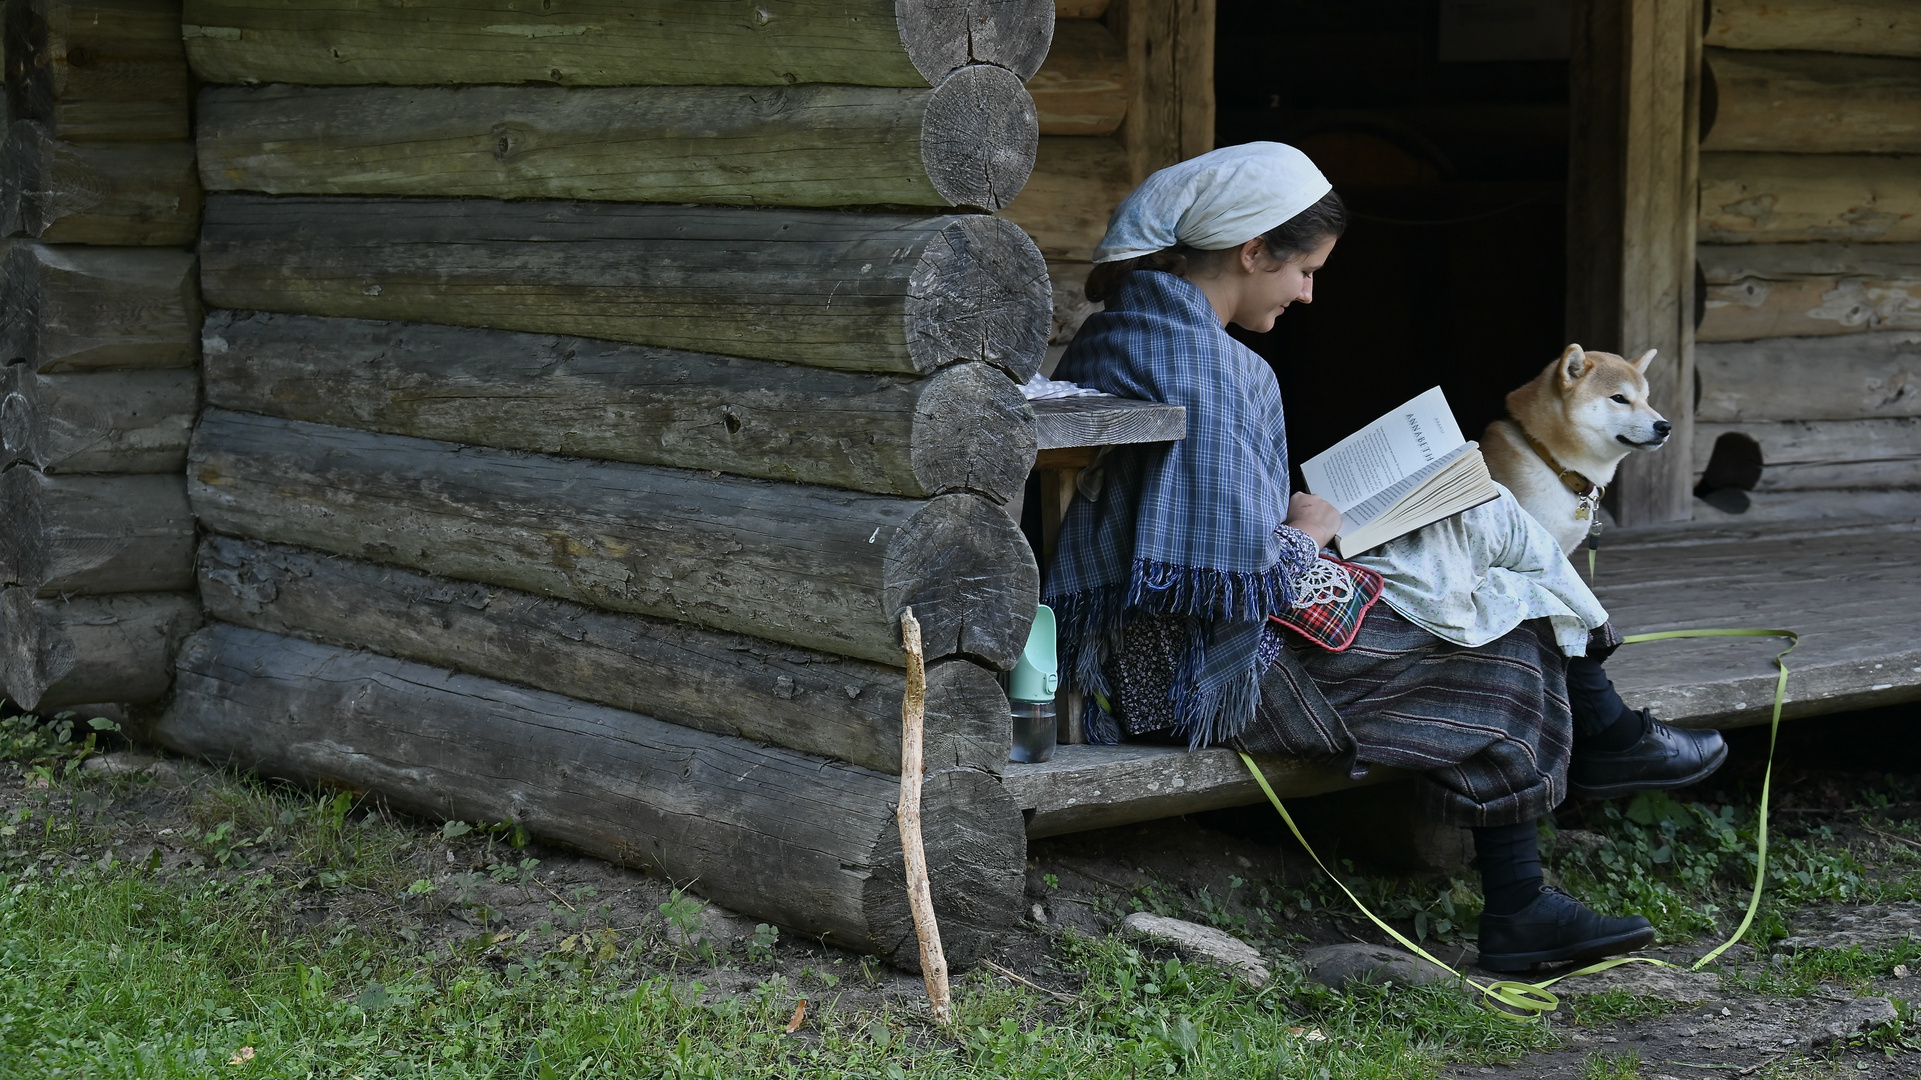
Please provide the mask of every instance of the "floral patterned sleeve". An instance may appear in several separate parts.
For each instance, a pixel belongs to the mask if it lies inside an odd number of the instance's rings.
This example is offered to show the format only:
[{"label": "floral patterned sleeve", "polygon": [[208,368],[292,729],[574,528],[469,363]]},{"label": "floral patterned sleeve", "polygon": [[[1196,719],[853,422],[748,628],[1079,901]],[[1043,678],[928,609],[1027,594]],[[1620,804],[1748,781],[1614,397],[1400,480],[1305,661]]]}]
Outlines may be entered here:
[{"label": "floral patterned sleeve", "polygon": [[1320,547],[1310,535],[1298,529],[1285,525],[1276,527],[1275,533],[1281,544],[1279,563],[1286,571],[1290,595],[1299,595],[1296,583],[1318,560]]}]

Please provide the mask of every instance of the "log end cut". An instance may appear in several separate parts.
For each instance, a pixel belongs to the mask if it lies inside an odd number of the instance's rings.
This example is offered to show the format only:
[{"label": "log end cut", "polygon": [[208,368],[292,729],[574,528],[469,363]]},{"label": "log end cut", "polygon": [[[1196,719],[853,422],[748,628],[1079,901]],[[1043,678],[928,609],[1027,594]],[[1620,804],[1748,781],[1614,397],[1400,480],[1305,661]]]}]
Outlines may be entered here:
[{"label": "log end cut", "polygon": [[951,205],[997,210],[1008,204],[1023,188],[1034,166],[1039,140],[1038,114],[1033,100],[1021,82],[1005,69],[987,65],[977,65],[960,69],[934,89],[923,117],[921,137],[923,162],[937,194]]},{"label": "log end cut", "polygon": [[894,5],[902,42],[913,65],[932,85],[957,68],[973,63],[996,65],[1011,70],[1024,82],[1038,71],[1052,45],[1056,0],[896,0]]},{"label": "log end cut", "polygon": [[927,656],[965,656],[999,670],[1010,670],[1022,649],[1038,603],[1038,571],[1034,556],[1019,528],[1001,508],[972,495],[949,495],[930,500],[895,534],[888,547],[884,571],[886,611],[897,620],[901,608],[911,606],[922,626]]},{"label": "log end cut", "polygon": [[1003,371],[977,364],[960,364],[943,370],[928,381],[915,402],[911,465],[921,490],[928,493],[975,491],[1003,503],[1022,490],[1037,453],[1037,424],[1033,410]]},{"label": "log end cut", "polygon": [[1023,383],[1040,369],[1052,323],[1052,292],[1041,251],[1020,227],[999,217],[971,216],[950,219],[937,236],[929,239],[912,274],[905,317],[908,350],[916,369],[927,372],[960,360],[979,360],[1002,368]]}]

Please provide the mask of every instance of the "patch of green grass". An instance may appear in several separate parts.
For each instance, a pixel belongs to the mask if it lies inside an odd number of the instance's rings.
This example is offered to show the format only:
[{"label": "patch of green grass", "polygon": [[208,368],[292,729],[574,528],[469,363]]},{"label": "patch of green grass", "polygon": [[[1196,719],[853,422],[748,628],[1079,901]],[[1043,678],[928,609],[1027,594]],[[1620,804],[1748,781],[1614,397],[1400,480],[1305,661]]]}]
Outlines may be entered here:
[{"label": "patch of green grass", "polygon": [[1660,1016],[1690,1008],[1690,1004],[1624,990],[1610,990],[1605,992],[1568,999],[1568,1014],[1572,1023],[1584,1027],[1602,1027]]},{"label": "patch of green grass", "polygon": [[1840,985],[1858,993],[1870,991],[1876,980],[1892,977],[1895,965],[1921,966],[1921,942],[1908,939],[1884,948],[1866,950],[1856,947],[1845,949],[1805,949],[1772,958],[1770,963],[1723,975],[1723,980],[1731,989],[1785,998],[1802,997],[1823,984]]},{"label": "patch of green grass", "polygon": [[[1400,1080],[1433,1075],[1444,1062],[1506,1060],[1557,1044],[1549,1026],[1501,1021],[1450,988],[1327,990],[1282,961],[1262,991],[1217,971],[1147,954],[1117,939],[1063,936],[1054,949],[1072,995],[1068,1003],[975,971],[957,974],[955,1027],[936,1028],[922,1005],[846,1003],[837,975],[770,976],[738,993],[709,989],[713,967],[766,962],[783,946],[777,929],[761,926],[739,953],[671,944],[668,926],[691,929],[698,904],[676,893],[644,927],[583,926],[578,918],[508,934],[471,906],[472,936],[431,946],[408,928],[429,905],[463,904],[453,888],[420,877],[407,852],[457,839],[492,869],[464,876],[516,882],[532,873],[510,830],[418,826],[339,796],[217,774],[193,785],[167,819],[192,858],[171,867],[131,850],[128,805],[153,800],[136,779],[71,772],[76,733],[13,725],[52,781],[7,794],[0,836],[0,1076],[447,1078],[661,1077],[679,1079],[754,1076],[895,1080],[908,1076],[1114,1080],[1169,1075],[1286,1080]],[[354,921],[305,922],[297,906],[327,897],[353,899]],[[801,998],[810,999],[802,1029],[785,1031]]]},{"label": "patch of green grass", "polygon": [[1616,1053],[1609,1053],[1597,1050],[1589,1054],[1583,1063],[1582,1080],[1641,1080],[1641,1059],[1638,1051],[1630,1049]]}]

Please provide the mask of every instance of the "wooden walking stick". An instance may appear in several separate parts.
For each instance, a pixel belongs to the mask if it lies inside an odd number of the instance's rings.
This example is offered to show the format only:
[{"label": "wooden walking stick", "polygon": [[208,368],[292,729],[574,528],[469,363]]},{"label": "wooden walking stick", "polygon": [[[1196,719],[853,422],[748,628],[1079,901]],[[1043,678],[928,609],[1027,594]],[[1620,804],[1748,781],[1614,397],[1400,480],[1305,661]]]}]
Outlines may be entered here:
[{"label": "wooden walking stick", "polygon": [[908,899],[918,939],[922,969],[935,1021],[944,1026],[953,1022],[948,971],[932,901],[927,862],[921,833],[920,808],[924,766],[923,747],[926,685],[920,626],[909,607],[902,610],[902,635],[908,664],[903,707],[902,770],[897,817],[900,829],[908,889]]}]

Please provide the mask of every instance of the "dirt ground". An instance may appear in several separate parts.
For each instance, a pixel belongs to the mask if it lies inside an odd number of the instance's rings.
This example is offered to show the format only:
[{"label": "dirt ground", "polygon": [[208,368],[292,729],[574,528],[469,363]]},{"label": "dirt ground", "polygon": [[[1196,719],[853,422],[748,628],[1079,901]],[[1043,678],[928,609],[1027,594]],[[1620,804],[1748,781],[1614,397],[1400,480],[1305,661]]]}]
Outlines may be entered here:
[{"label": "dirt ground", "polygon": [[[797,987],[820,986],[846,1007],[917,1001],[923,993],[919,978],[838,949],[783,935],[775,946],[750,951],[758,924],[710,904],[685,904],[678,926],[662,927],[661,911],[674,897],[667,882],[540,843],[518,851],[483,833],[447,838],[438,823],[397,821],[409,836],[394,853],[406,871],[432,883],[436,904],[409,904],[349,890],[308,890],[293,911],[312,926],[381,923],[421,945],[457,945],[487,931],[504,943],[524,931],[662,933],[691,958],[677,971],[717,995],[738,994],[778,974]],[[1077,974],[1058,959],[1054,945],[1063,933],[1107,934],[1127,912],[1144,908],[1239,928],[1282,962],[1313,946],[1350,941],[1383,942],[1386,937],[1343,905],[1301,901],[1326,890],[1321,873],[1263,811],[1224,812],[1037,841],[1030,848],[1027,915],[993,960],[1036,987],[1073,993]],[[1448,1076],[1586,1077],[1593,1051],[1639,1053],[1641,1077],[1801,1076],[1921,1077],[1921,1055],[1911,1044],[1817,1046],[1815,1037],[1828,1012],[1862,996],[1841,985],[1822,985],[1809,997],[1783,999],[1731,990],[1714,974],[1689,975],[1638,965],[1558,986],[1570,996],[1613,990],[1672,1004],[1664,1015],[1579,1027],[1565,1009],[1549,1020],[1562,1035],[1562,1048],[1505,1065],[1457,1067]],[[195,787],[224,782],[204,767],[123,749],[87,764],[94,773],[126,779],[94,789],[94,816],[111,824],[113,843],[93,856],[162,866],[206,860],[206,844],[186,842],[210,825],[192,814]],[[1804,746],[1777,779],[1778,813],[1845,814],[1858,776]],[[1921,932],[1921,904],[1890,923],[1871,910],[1866,944]],[[1757,782],[1762,748],[1745,736],[1721,783],[1732,786]],[[1921,994],[1921,973],[1899,971],[1867,992],[1907,1002]],[[1796,932],[1850,925],[1846,908],[1797,912],[1791,921]],[[1471,943],[1442,935],[1433,952],[1451,965],[1472,965]],[[1732,968],[1752,970],[1779,961],[1739,945],[1727,958]],[[1705,943],[1655,952],[1678,963],[1694,960]],[[1427,853],[1465,877],[1460,850]],[[1447,869],[1420,872],[1445,887]],[[272,855],[249,863],[250,872],[273,866]],[[1320,838],[1338,852],[1339,833]],[[1915,752],[1901,739],[1895,757]]]}]

